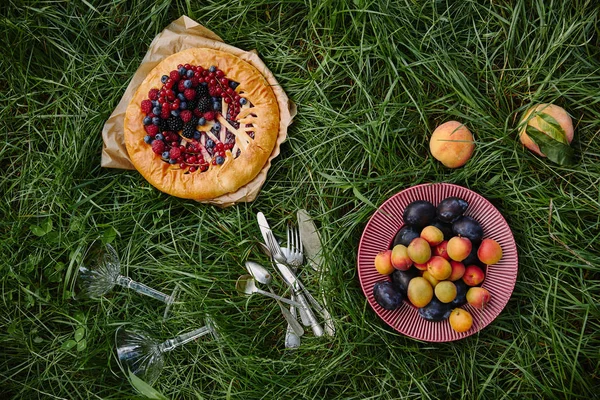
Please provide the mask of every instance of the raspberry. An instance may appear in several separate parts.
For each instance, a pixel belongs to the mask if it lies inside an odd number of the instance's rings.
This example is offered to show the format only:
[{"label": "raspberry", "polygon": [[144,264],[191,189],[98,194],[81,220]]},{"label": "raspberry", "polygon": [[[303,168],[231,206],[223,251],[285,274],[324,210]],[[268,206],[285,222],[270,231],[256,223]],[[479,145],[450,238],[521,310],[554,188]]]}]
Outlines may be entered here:
[{"label": "raspberry", "polygon": [[161,113],[160,116],[161,118],[166,120],[167,119],[170,117],[170,109],[171,109],[170,105],[168,106],[166,106],[161,109]]},{"label": "raspberry", "polygon": [[209,112],[205,112],[203,115],[205,119],[210,121],[215,119],[215,115],[214,111],[207,111]]},{"label": "raspberry", "polygon": [[159,131],[159,127],[156,125],[151,124],[149,125],[144,126],[145,131],[150,135],[152,136],[156,135]]},{"label": "raspberry", "polygon": [[161,140],[154,140],[152,143],[152,149],[155,154],[163,155],[162,154],[165,148],[165,143]]},{"label": "raspberry", "polygon": [[191,111],[189,110],[185,110],[180,113],[180,116],[184,123],[185,123],[189,122],[192,118],[193,115]]},{"label": "raspberry", "polygon": [[193,114],[197,117],[202,117],[203,113],[197,108],[193,110]]},{"label": "raspberry", "polygon": [[184,97],[188,100],[192,100],[194,99],[196,95],[196,91],[193,89],[186,89],[184,92]]},{"label": "raspberry", "polygon": [[176,82],[180,80],[180,76],[178,71],[176,70],[174,70],[170,72],[169,76],[172,80],[172,81]]},{"label": "raspberry", "polygon": [[169,155],[170,158],[172,159],[176,159],[180,157],[181,155],[181,151],[179,148],[175,147],[173,148],[171,148]]},{"label": "raspberry", "polygon": [[182,93],[186,90],[185,86],[185,82],[186,81],[182,80],[180,82],[179,80],[178,87],[177,86],[178,90],[178,91]]},{"label": "raspberry", "polygon": [[159,96],[159,90],[155,88],[154,88],[150,90],[148,94],[148,98],[151,100],[157,100]]},{"label": "raspberry", "polygon": [[151,100],[146,99],[141,102],[141,109],[144,114],[149,114],[152,110],[153,107],[152,104]]}]

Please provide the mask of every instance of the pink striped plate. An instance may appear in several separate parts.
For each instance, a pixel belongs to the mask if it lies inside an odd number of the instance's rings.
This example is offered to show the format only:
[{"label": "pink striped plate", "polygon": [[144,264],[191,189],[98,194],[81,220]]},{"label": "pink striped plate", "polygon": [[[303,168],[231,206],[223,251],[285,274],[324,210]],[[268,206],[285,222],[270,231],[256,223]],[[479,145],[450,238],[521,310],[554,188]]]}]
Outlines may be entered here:
[{"label": "pink striped plate", "polygon": [[[461,339],[474,334],[488,325],[498,316],[507,303],[514,289],[518,267],[518,255],[513,235],[506,221],[497,209],[487,200],[480,195],[466,188],[457,185],[444,183],[417,185],[404,190],[391,197],[376,211],[367,224],[360,241],[358,252],[358,270],[361,287],[369,303],[374,310],[386,323],[399,332],[413,338],[429,342],[446,342]],[[483,226],[484,238],[492,238],[500,244],[503,250],[503,257],[497,264],[488,266],[485,279],[482,286],[490,291],[492,298],[485,310],[476,309],[467,304],[462,307],[473,315],[473,327],[465,333],[458,333],[452,330],[448,321],[431,322],[420,317],[416,308],[406,301],[398,309],[391,311],[385,310],[376,303],[373,296],[373,287],[376,282],[390,279],[377,272],[374,266],[374,260],[377,253],[390,247],[396,234],[403,225],[402,212],[408,204],[417,200],[426,200],[436,205],[444,199],[452,195],[468,201],[469,206],[465,214],[474,218]]]}]

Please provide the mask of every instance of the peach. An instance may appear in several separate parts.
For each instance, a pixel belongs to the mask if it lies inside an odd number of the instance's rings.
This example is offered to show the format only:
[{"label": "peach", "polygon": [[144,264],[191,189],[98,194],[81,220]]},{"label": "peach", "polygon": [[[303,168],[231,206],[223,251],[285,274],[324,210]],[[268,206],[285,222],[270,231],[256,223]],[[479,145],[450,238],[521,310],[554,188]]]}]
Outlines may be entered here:
[{"label": "peach", "polygon": [[451,274],[448,278],[449,281],[456,281],[463,277],[465,270],[466,269],[464,264],[460,262],[451,260],[450,263],[452,270]]},{"label": "peach", "polygon": [[399,244],[392,249],[391,254],[391,263],[394,268],[403,271],[407,270],[412,266],[412,262],[408,255],[407,248],[406,246]]},{"label": "peach", "polygon": [[447,253],[447,247],[448,241],[442,241],[441,243],[434,247],[432,254],[435,255],[440,256],[448,260],[450,260],[450,258],[448,254]]},{"label": "peach", "polygon": [[412,240],[407,249],[408,255],[411,260],[415,263],[423,264],[427,262],[431,256],[431,249],[429,243],[423,238],[419,237]]},{"label": "peach", "polygon": [[437,256],[433,256],[427,263],[427,271],[436,279],[441,281],[446,279],[450,276],[452,272],[452,268],[448,260],[444,259],[443,257]]},{"label": "peach", "polygon": [[387,275],[391,274],[394,270],[391,262],[391,258],[392,250],[386,250],[378,253],[375,257],[374,264],[376,269],[379,273],[383,275]]},{"label": "peach", "polygon": [[465,283],[469,286],[476,286],[482,283],[485,277],[483,270],[479,267],[475,265],[470,265],[465,268],[464,274],[462,278]]},{"label": "peach", "polygon": [[[574,130],[571,118],[563,108],[552,104],[539,104],[529,108],[524,114],[519,123],[519,139],[523,145],[533,152],[543,157],[545,157],[537,144],[528,136],[526,131],[528,126],[532,127],[540,131],[556,140],[565,144],[570,144],[573,139],[574,134]],[[554,119],[558,125],[562,128],[562,132],[544,120],[544,118],[548,119],[548,117]]]},{"label": "peach", "polygon": [[455,308],[451,313],[449,317],[449,322],[453,330],[460,333],[468,331],[472,327],[473,321],[472,315],[467,311],[463,309],[459,308]]},{"label": "peach", "polygon": [[424,227],[419,236],[424,239],[428,242],[430,246],[436,246],[441,243],[444,239],[443,232],[438,228],[432,225]]},{"label": "peach", "polygon": [[461,261],[468,257],[470,253],[472,248],[472,244],[470,240],[465,237],[456,236],[451,238],[448,242],[447,247],[447,252],[450,258],[455,261]]},{"label": "peach", "polygon": [[498,242],[492,239],[486,238],[481,243],[478,249],[477,255],[480,261],[488,265],[496,264],[502,257],[502,249]]},{"label": "peach", "polygon": [[421,277],[416,277],[410,280],[407,291],[407,296],[410,302],[416,307],[424,307],[430,302],[433,297],[433,289],[429,282],[425,279]]},{"label": "peach", "polygon": [[469,160],[473,153],[475,145],[471,132],[462,123],[455,121],[449,121],[436,128],[432,134],[429,145],[432,156],[442,163],[445,166],[449,168],[456,168],[464,165]]},{"label": "peach", "polygon": [[435,288],[440,281],[433,277],[429,272],[430,271],[424,271],[422,277],[426,279],[431,285],[431,286]]},{"label": "peach", "polygon": [[472,306],[479,309],[484,309],[491,299],[491,295],[489,291],[482,287],[472,287],[467,291],[466,298],[468,303]]},{"label": "peach", "polygon": [[452,301],[456,298],[457,293],[457,289],[454,283],[449,281],[441,281],[435,286],[434,291],[435,295],[440,302],[444,303],[448,303]]}]

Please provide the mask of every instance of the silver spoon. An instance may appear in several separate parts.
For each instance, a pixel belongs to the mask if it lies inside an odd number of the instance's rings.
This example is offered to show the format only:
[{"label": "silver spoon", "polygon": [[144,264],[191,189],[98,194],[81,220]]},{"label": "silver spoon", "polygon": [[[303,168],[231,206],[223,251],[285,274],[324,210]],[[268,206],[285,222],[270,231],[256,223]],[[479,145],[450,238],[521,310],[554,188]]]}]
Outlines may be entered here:
[{"label": "silver spoon", "polygon": [[[272,279],[272,275],[261,265],[255,262],[251,261],[247,261],[245,264],[246,268],[251,275],[260,283],[265,284],[268,286],[270,293],[275,294],[271,286]],[[304,334],[304,330],[300,324],[287,308],[285,308],[281,302],[277,300],[277,302],[284,317],[288,324],[296,335],[300,337]]]},{"label": "silver spoon", "polygon": [[303,307],[300,303],[285,298],[260,289],[256,286],[255,279],[250,275],[243,275],[238,278],[236,283],[236,287],[237,291],[243,294],[250,295],[257,293],[286,303],[298,307]]}]

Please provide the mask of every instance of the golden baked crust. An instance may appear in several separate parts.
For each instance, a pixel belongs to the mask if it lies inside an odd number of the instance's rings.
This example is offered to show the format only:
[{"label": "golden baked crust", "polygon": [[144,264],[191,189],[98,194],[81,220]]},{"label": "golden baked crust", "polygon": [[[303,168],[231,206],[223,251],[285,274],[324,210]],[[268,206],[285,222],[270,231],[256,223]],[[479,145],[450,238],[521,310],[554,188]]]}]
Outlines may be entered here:
[{"label": "golden baked crust", "polygon": [[[208,200],[235,191],[256,177],[267,161],[275,145],[279,130],[279,107],[273,91],[264,77],[254,66],[235,56],[225,52],[208,48],[191,48],[172,55],[160,62],[148,75],[136,92],[127,109],[124,124],[124,136],[127,150],[133,164],[146,180],[161,191],[178,197],[199,200]],[[152,147],[144,142],[145,131],[143,123],[144,114],[141,109],[141,101],[147,98],[150,89],[162,87],[161,76],[177,68],[180,63],[201,66],[207,70],[212,65],[223,71],[228,79],[240,83],[235,91],[248,100],[252,107],[242,107],[235,120],[241,124],[237,130],[221,114],[217,117],[222,126],[235,135],[235,154],[240,153],[236,158],[230,149],[226,151],[225,162],[221,165],[210,164],[209,169],[204,172],[196,171],[191,173],[170,164],[153,152]],[[248,133],[254,133],[254,140]]]}]

